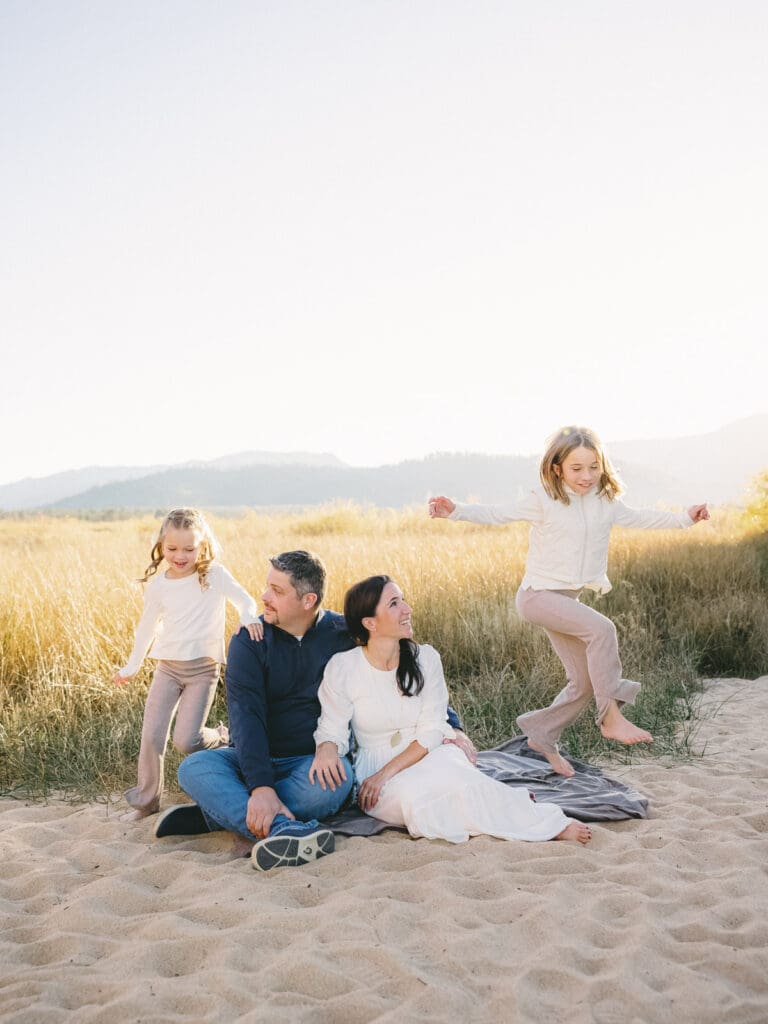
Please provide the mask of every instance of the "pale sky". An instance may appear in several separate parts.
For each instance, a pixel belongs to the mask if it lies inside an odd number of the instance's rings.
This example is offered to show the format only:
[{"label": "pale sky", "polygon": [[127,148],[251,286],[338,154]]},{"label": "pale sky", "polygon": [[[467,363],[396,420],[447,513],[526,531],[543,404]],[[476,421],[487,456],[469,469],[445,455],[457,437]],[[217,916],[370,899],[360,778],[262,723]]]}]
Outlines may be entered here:
[{"label": "pale sky", "polygon": [[0,0],[1,271],[0,483],[90,465],[167,463],[252,449],[328,451],[355,465],[375,465],[439,451],[531,453],[563,422],[585,422],[608,440],[700,433],[768,408],[768,316],[765,245],[768,231],[768,6],[759,0],[613,0],[304,0]]}]

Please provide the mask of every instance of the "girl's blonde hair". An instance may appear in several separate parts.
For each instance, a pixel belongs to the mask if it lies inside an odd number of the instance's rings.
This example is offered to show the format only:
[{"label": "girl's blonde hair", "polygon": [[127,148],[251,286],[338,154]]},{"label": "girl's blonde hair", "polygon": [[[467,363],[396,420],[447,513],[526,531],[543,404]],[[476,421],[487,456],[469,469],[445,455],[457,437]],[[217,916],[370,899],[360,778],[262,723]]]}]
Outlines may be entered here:
[{"label": "girl's blonde hair", "polygon": [[570,499],[565,490],[562,476],[555,471],[554,466],[560,467],[569,454],[577,448],[584,447],[594,451],[601,470],[601,474],[597,490],[597,495],[604,495],[610,502],[618,497],[624,489],[597,435],[590,429],[579,426],[568,426],[559,430],[548,439],[547,447],[540,464],[540,478],[544,489],[550,498],[570,505]]},{"label": "girl's blonde hair", "polygon": [[179,508],[169,512],[163,520],[155,543],[151,552],[151,562],[140,581],[145,583],[156,573],[163,559],[163,541],[170,529],[191,529],[199,540],[200,548],[196,568],[201,588],[205,591],[209,586],[207,578],[209,569],[216,556],[220,553],[220,546],[203,514],[199,510],[192,508]]}]

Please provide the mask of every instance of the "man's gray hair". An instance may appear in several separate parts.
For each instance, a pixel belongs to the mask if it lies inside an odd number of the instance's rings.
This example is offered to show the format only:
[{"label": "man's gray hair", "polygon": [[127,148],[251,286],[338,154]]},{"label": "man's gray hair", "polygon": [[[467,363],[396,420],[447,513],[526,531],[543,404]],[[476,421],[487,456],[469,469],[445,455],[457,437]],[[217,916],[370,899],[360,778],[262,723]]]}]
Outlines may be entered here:
[{"label": "man's gray hair", "polygon": [[288,575],[299,597],[312,593],[317,596],[317,605],[321,604],[324,596],[326,579],[326,570],[321,560],[315,555],[304,550],[296,550],[281,553],[270,558],[270,562],[273,568]]}]

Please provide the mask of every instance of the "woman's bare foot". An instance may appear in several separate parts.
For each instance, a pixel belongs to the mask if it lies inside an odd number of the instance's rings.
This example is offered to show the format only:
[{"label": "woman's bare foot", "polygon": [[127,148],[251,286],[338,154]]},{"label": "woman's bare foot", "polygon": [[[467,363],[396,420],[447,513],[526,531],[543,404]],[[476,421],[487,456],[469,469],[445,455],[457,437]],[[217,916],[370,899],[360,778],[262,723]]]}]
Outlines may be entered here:
[{"label": "woman's bare foot", "polygon": [[548,751],[527,736],[526,741],[529,747],[535,751],[542,754],[546,759],[555,773],[568,778],[575,776],[575,771],[569,763],[557,750],[553,751]]},{"label": "woman's bare foot", "polygon": [[653,737],[650,733],[636,726],[624,717],[617,708],[612,714],[606,716],[600,725],[600,731],[604,738],[614,740],[629,745],[639,743],[653,743]]},{"label": "woman's bare foot", "polygon": [[590,826],[577,821],[572,821],[562,832],[555,837],[555,840],[576,841],[585,845],[591,841],[592,836]]},{"label": "woman's bare foot", "polygon": [[153,814],[158,813],[157,810],[133,809],[120,815],[119,820],[123,822],[137,822]]}]

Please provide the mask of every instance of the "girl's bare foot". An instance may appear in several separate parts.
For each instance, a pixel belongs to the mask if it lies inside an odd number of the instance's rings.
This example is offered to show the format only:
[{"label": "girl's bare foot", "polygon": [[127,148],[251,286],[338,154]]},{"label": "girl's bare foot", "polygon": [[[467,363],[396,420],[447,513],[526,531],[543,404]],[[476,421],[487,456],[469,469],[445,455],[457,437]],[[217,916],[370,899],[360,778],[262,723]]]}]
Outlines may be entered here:
[{"label": "girl's bare foot", "polygon": [[575,771],[569,763],[557,750],[553,751],[548,751],[527,736],[526,741],[529,747],[535,751],[542,754],[546,759],[555,773],[568,778],[575,776]]},{"label": "girl's bare foot", "polygon": [[577,821],[572,821],[562,832],[555,837],[555,840],[576,841],[585,845],[590,842],[592,836],[590,826]]},{"label": "girl's bare foot", "polygon": [[135,810],[127,811],[120,815],[119,820],[123,822],[137,822],[153,814],[157,813],[157,810],[133,809]]},{"label": "girl's bare foot", "polygon": [[653,737],[650,733],[636,726],[628,720],[617,710],[613,715],[605,717],[600,726],[600,731],[604,738],[614,740],[629,745],[639,743],[653,743]]}]

